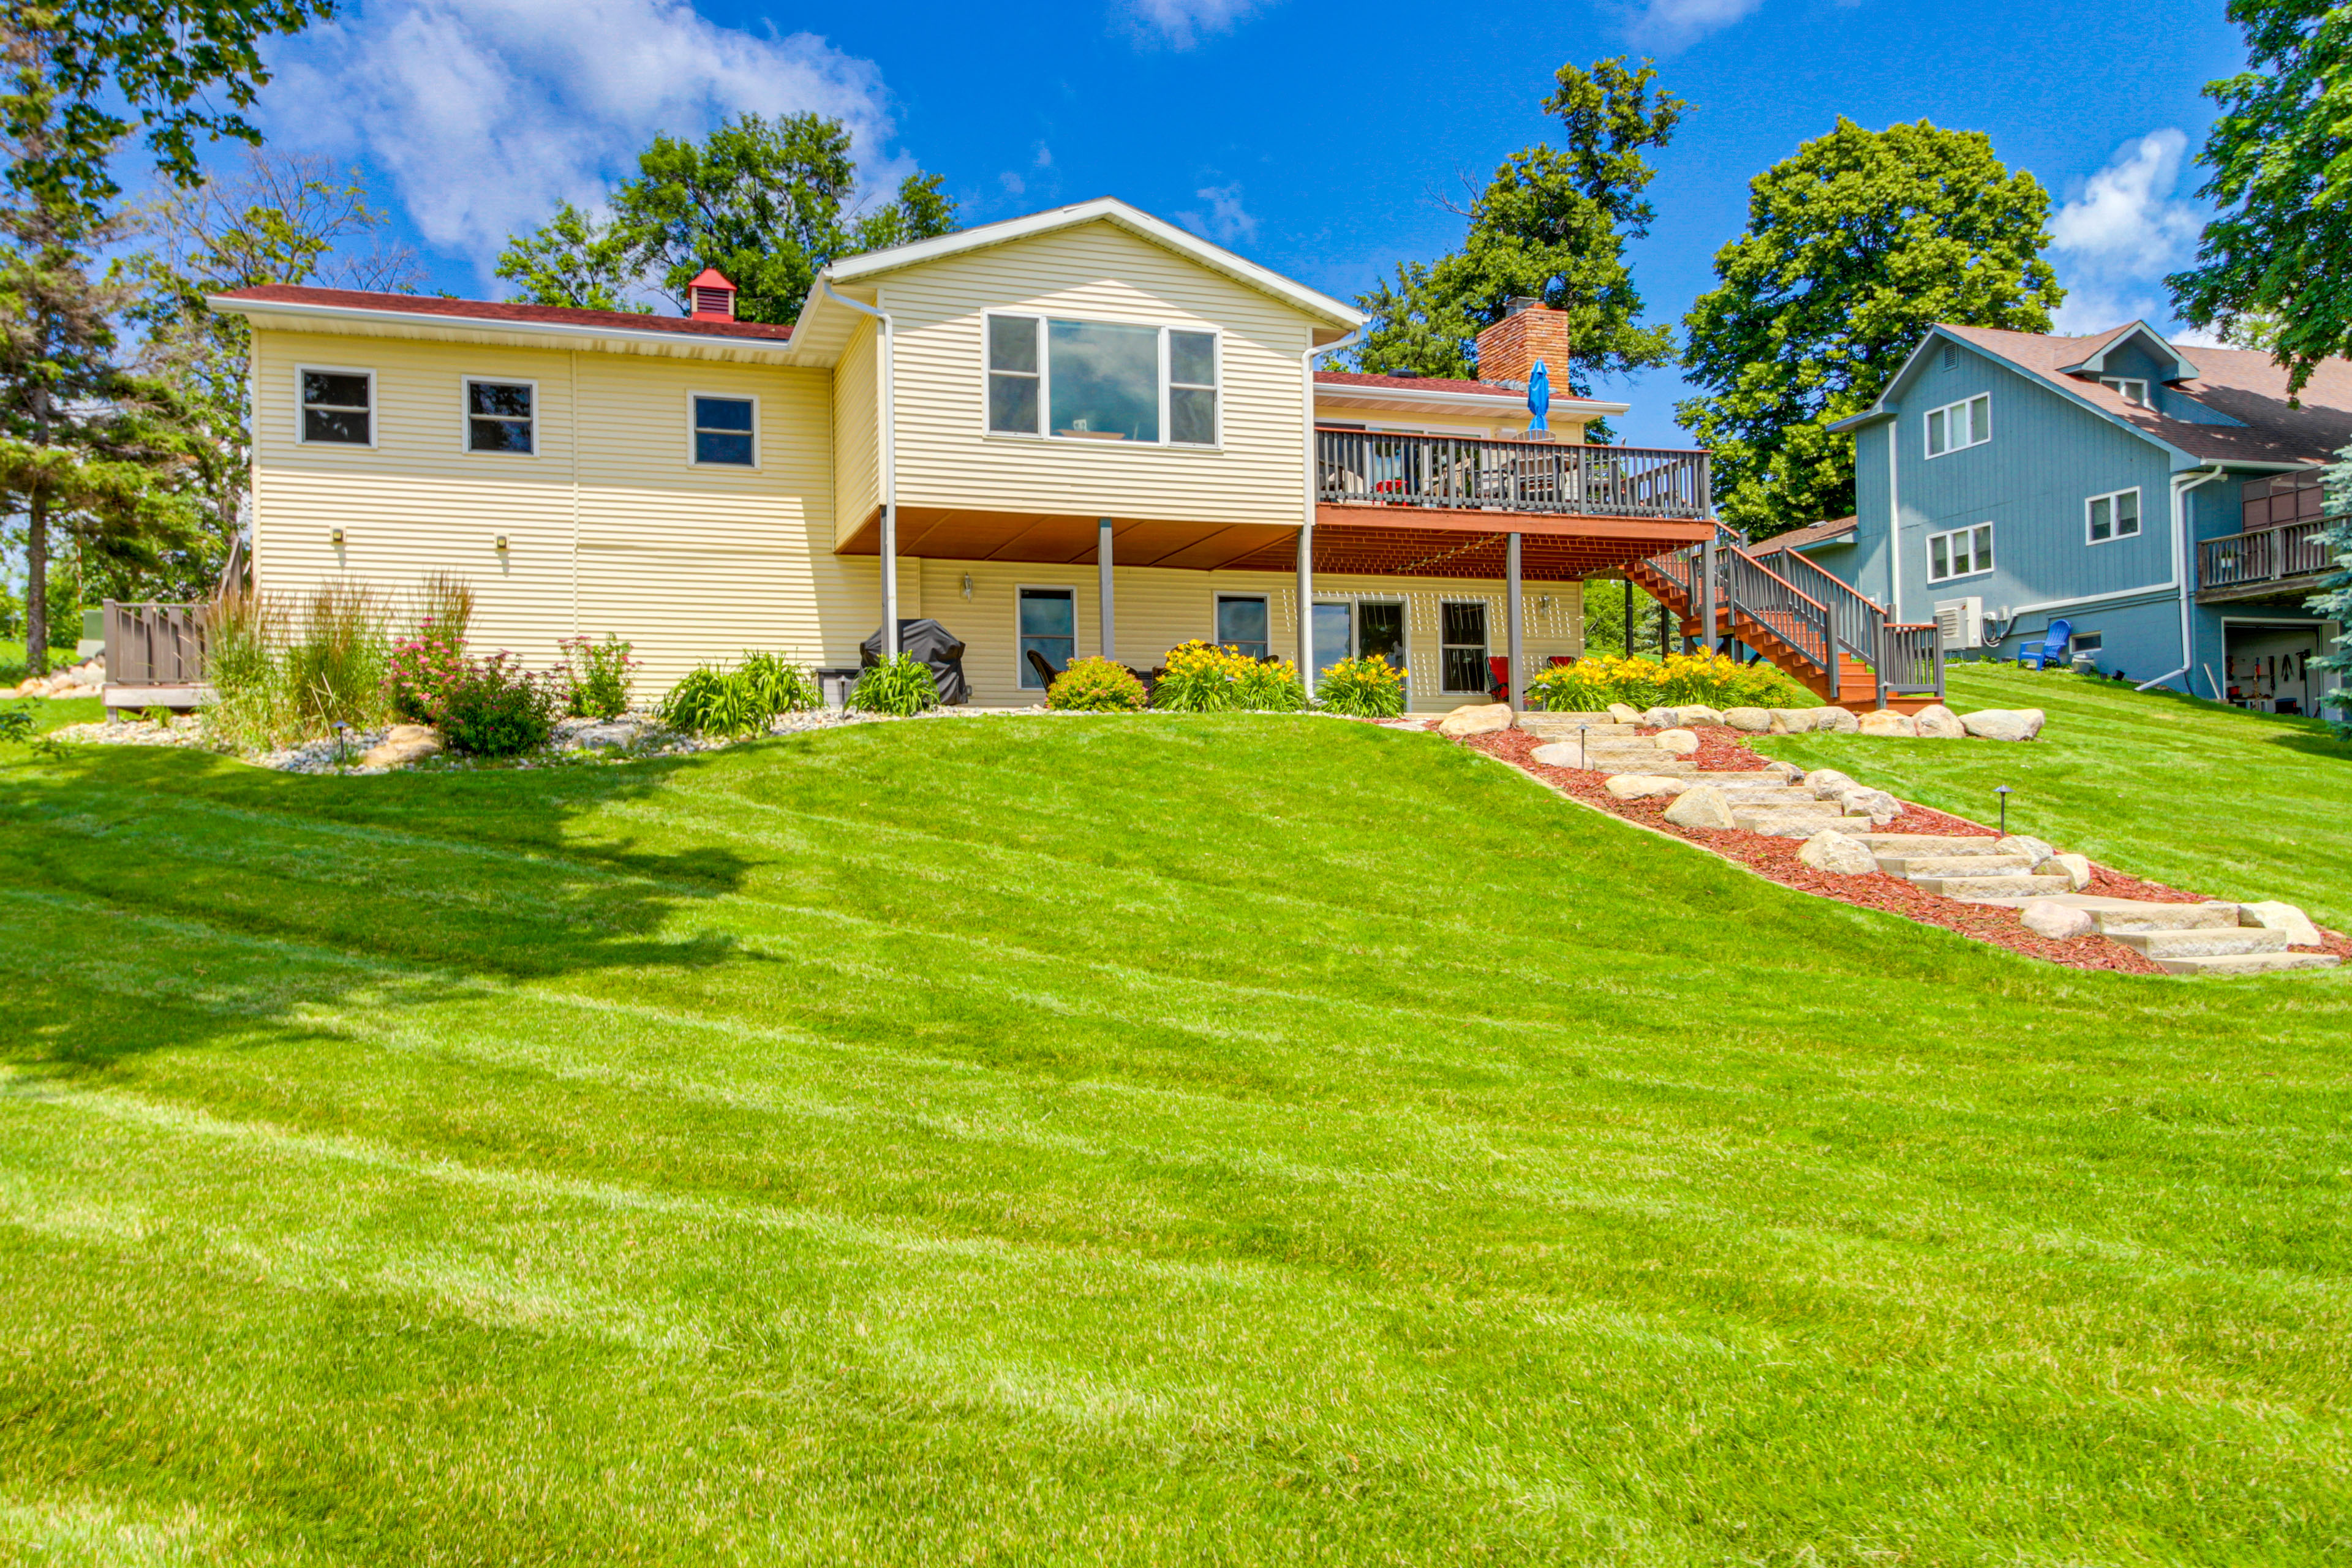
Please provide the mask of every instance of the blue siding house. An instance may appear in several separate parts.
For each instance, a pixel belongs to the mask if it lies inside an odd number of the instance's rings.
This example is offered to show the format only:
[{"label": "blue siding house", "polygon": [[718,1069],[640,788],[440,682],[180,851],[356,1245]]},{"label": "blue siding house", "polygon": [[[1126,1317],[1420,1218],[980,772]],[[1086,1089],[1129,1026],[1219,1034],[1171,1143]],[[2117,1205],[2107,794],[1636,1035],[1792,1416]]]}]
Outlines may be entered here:
[{"label": "blue siding house", "polygon": [[1872,408],[1833,427],[1855,437],[1856,514],[1768,541],[1762,550],[1794,549],[1887,605],[1896,620],[1937,622],[1948,658],[2012,658],[2062,619],[2072,623],[2074,648],[2104,672],[2274,710],[2311,712],[2333,679],[2305,665],[2342,631],[2303,606],[2325,573],[2318,468],[2352,441],[2352,361],[2326,361],[2291,406],[2284,371],[2257,351],[2176,347],[2142,321],[2075,338],[1952,326],[1934,327]]}]

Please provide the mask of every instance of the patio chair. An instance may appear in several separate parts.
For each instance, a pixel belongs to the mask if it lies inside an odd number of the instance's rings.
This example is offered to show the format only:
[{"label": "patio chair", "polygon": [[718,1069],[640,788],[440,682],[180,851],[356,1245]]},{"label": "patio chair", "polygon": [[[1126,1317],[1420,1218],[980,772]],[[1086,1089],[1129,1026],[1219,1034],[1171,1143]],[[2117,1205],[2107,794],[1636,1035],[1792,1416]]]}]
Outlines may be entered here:
[{"label": "patio chair", "polygon": [[1050,662],[1038,651],[1033,648],[1025,650],[1025,657],[1032,668],[1043,682],[1045,689],[1049,691],[1061,672],[1054,668]]},{"label": "patio chair", "polygon": [[2071,621],[2061,619],[2051,623],[2044,642],[2035,645],[2027,645],[2021,647],[2018,661],[2021,666],[2039,670],[2054,664],[2064,664],[2067,660],[2067,651],[2072,633]]},{"label": "patio chair", "polygon": [[1509,674],[1509,659],[1504,656],[1490,656],[1488,659],[1491,679],[1490,698],[1496,703],[1508,702],[1510,699]]}]

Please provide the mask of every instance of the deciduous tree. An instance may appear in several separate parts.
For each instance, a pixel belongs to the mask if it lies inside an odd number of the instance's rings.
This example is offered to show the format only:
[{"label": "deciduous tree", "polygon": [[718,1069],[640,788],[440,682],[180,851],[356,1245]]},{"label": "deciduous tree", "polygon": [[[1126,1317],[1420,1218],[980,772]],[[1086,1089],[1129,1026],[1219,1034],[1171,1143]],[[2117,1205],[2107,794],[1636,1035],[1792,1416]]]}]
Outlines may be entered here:
[{"label": "deciduous tree", "polygon": [[1717,500],[1724,519],[1760,537],[1853,510],[1853,439],[1825,427],[1871,403],[1935,322],[2046,332],[2063,293],[2041,253],[2048,242],[2049,194],[2030,173],[2009,171],[1984,134],[1944,130],[1924,121],[1873,132],[1841,118],[1833,130],[1751,181],[1748,226],[1714,258],[1718,286],[1697,300],[1685,321],[1685,374],[1702,394],[1677,405],[1678,422],[1713,452]]}]

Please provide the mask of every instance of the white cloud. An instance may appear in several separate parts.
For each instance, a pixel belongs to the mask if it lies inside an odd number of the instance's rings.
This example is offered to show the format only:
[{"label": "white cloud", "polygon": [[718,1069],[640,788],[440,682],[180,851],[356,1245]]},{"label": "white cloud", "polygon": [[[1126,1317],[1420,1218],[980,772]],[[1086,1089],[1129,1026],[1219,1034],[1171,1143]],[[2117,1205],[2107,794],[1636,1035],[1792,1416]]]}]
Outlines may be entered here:
[{"label": "white cloud", "polygon": [[808,34],[761,35],[713,25],[683,0],[377,0],[276,49],[277,79],[264,100],[265,127],[278,143],[366,162],[383,176],[427,244],[472,254],[485,273],[509,233],[537,226],[562,199],[596,208],[613,182],[634,172],[634,155],[658,132],[697,136],[731,113],[816,111],[842,119],[852,131],[866,181],[895,182],[904,162],[877,157],[891,131],[879,69]]},{"label": "white cloud", "polygon": [[1244,208],[1241,198],[1242,185],[1237,182],[1222,186],[1204,187],[1195,192],[1197,197],[1210,204],[1206,214],[1187,210],[1175,215],[1179,223],[1194,233],[1229,247],[1254,241],[1258,230],[1258,219]]},{"label": "white cloud", "polygon": [[1764,0],[1643,0],[1633,6],[1623,30],[1635,41],[1664,51],[1680,48],[1741,21],[1759,8]]},{"label": "white cloud", "polygon": [[1123,0],[1128,30],[1141,43],[1182,50],[1194,47],[1206,37],[1227,33],[1260,8],[1259,0]]},{"label": "white cloud", "polygon": [[2192,203],[2174,198],[2188,140],[2183,131],[2166,127],[2126,143],[2062,205],[2052,224],[2053,261],[2070,294],[2055,316],[2058,331],[2083,334],[2141,317],[2161,324],[2171,317],[2162,277],[2184,264],[2193,252],[2202,220]]}]

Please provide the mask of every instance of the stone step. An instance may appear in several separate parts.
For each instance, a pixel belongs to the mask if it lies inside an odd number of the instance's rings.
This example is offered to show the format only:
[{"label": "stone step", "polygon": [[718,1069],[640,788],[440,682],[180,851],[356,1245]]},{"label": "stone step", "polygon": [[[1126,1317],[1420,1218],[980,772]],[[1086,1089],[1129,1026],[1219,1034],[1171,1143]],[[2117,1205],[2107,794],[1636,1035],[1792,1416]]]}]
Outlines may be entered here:
[{"label": "stone step", "polygon": [[[1517,721],[1519,728],[1531,733],[1538,733],[1549,737],[1574,739],[1580,731],[1580,725],[1576,722],[1541,714],[1522,714]],[[1642,739],[1638,726],[1604,721],[1581,725],[1581,732],[1591,741],[1627,739],[1635,740]]]},{"label": "stone step", "polygon": [[1906,878],[1924,890],[1964,901],[1996,902],[2072,891],[2072,879],[2065,875],[2043,876],[2010,874],[1983,876],[1949,876],[1922,875]]},{"label": "stone step", "polygon": [[1873,820],[1867,816],[1795,816],[1776,812],[1750,813],[1735,803],[1733,808],[1735,826],[1743,830],[1766,836],[1801,839],[1809,838],[1824,827],[1834,827],[1853,837],[1868,828]]},{"label": "stone step", "polygon": [[1740,814],[1793,820],[1801,819],[1826,821],[1844,818],[1848,814],[1838,802],[1799,797],[1786,801],[1743,793],[1731,797],[1732,809]]},{"label": "stone step", "polygon": [[[2102,904],[2087,905],[2103,933],[2116,935],[2136,931],[2171,931],[2192,929],[2241,929],[2238,905],[2225,902],[2189,904],[2160,904],[2122,900],[2108,900]],[[2129,902],[2129,908],[2113,907]]]},{"label": "stone step", "polygon": [[2188,955],[2154,958],[2160,968],[2170,973],[2191,975],[2222,975],[2329,968],[2336,966],[2340,961],[2333,954],[2298,952],[2282,952],[2213,955]]},{"label": "stone step", "polygon": [[1877,855],[1929,856],[1991,856],[1997,854],[1997,838],[1982,837],[1922,835],[1874,832],[1864,837],[1864,842]]},{"label": "stone step", "polygon": [[2034,864],[2024,856],[1911,856],[1881,854],[1877,858],[1880,868],[1889,874],[1912,879],[1919,876],[1977,877],[2030,873]]},{"label": "stone step", "polygon": [[2155,958],[2227,956],[2285,952],[2289,944],[2285,931],[2258,927],[2212,927],[2106,931],[2110,939]]}]

